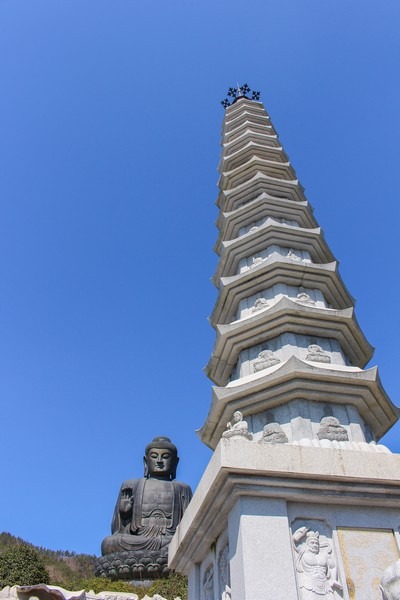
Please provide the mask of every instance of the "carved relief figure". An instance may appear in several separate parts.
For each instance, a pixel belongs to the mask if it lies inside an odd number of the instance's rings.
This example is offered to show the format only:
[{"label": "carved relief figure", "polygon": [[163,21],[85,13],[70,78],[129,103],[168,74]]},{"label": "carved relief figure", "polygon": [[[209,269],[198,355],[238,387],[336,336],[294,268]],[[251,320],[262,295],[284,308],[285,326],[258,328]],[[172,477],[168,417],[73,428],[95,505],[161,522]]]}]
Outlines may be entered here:
[{"label": "carved relief figure", "polygon": [[306,304],[314,305],[316,304],[314,300],[311,298],[309,294],[305,292],[304,288],[299,288],[299,292],[296,297],[299,302],[308,303]]},{"label": "carved relief figure", "polygon": [[381,581],[380,589],[382,593],[383,600],[400,600],[400,560],[398,560],[388,568],[384,572]]},{"label": "carved relief figure", "polygon": [[204,599],[207,600],[214,600],[214,572],[213,565],[210,565],[207,569],[204,575],[203,579],[203,583]]},{"label": "carved relief figure", "polygon": [[228,545],[224,545],[226,546],[221,550],[218,560],[219,580],[219,587],[221,598],[223,600],[230,600],[231,596],[230,595],[231,590],[230,589],[229,565],[228,556]]},{"label": "carved relief figure", "polygon": [[131,579],[144,575],[151,578],[168,574],[167,562],[168,558],[168,545],[172,538],[192,495],[191,489],[187,484],[175,481],[177,465],[179,460],[176,447],[168,437],[156,437],[145,449],[143,478],[127,480],[122,485],[117,501],[111,526],[112,534],[102,541],[102,556],[98,561],[96,574],[110,577],[114,579]]},{"label": "carved relief figure", "polygon": [[317,434],[317,436],[320,440],[325,439],[332,441],[348,441],[348,433],[346,429],[335,416],[326,416],[321,419],[320,424],[320,428]]},{"label": "carved relief figure", "polygon": [[337,578],[337,570],[335,562],[332,555],[332,549],[327,542],[323,543],[320,542],[318,531],[311,531],[304,527],[300,527],[293,535],[294,548],[297,554],[296,563],[296,569],[301,600],[321,600],[326,597],[329,600],[334,600],[342,598],[342,587]]},{"label": "carved relief figure", "polygon": [[308,353],[306,357],[306,360],[317,362],[327,363],[331,363],[331,358],[319,345],[315,344],[308,345]]},{"label": "carved relief figure", "polygon": [[286,435],[282,429],[279,423],[275,422],[271,422],[264,426],[262,438],[259,441],[259,443],[270,443],[275,444],[284,443],[288,443],[288,439]]},{"label": "carved relief figure", "polygon": [[257,257],[252,257],[252,261],[249,267],[250,269],[255,267],[262,263],[265,260],[261,257],[259,256]]},{"label": "carved relief figure", "polygon": [[261,297],[256,299],[252,308],[252,311],[253,313],[261,310],[268,307],[270,305],[269,304],[265,298]]},{"label": "carved relief figure", "polygon": [[258,372],[262,370],[280,363],[280,359],[276,358],[271,350],[268,349],[261,351],[258,355],[257,359],[253,362],[253,371]]},{"label": "carved relief figure", "polygon": [[227,438],[235,437],[236,436],[240,436],[250,440],[252,439],[252,434],[248,432],[248,426],[247,422],[243,420],[243,414],[239,411],[235,411],[233,415],[233,422],[227,422],[227,430],[222,433],[222,437]]}]

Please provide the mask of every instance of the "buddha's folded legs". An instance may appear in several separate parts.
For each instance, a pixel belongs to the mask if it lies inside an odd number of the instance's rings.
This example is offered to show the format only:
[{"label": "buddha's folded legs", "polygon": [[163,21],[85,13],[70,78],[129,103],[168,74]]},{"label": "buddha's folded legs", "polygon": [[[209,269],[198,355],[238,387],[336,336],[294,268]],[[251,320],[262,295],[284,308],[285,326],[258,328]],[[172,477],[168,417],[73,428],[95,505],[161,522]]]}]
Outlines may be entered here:
[{"label": "buddha's folded legs", "polygon": [[115,534],[105,538],[102,543],[101,550],[103,555],[111,554],[116,552],[127,551],[154,550],[159,550],[171,542],[172,536],[167,534],[163,535],[161,534],[154,537],[147,537],[139,535],[125,534]]}]

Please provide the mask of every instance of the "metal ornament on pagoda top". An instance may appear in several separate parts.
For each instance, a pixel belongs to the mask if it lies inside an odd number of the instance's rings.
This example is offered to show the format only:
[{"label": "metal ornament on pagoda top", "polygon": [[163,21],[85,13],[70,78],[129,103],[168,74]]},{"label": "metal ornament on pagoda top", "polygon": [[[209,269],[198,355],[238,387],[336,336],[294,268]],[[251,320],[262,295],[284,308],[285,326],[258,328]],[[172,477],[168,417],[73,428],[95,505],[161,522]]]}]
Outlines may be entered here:
[{"label": "metal ornament on pagoda top", "polygon": [[239,87],[239,83],[236,88],[232,87],[229,88],[227,94],[232,100],[231,101],[227,98],[221,101],[222,106],[225,109],[235,103],[238,99],[243,98],[250,99],[255,101],[259,101],[260,97],[260,92],[251,90],[247,83],[240,86]]}]

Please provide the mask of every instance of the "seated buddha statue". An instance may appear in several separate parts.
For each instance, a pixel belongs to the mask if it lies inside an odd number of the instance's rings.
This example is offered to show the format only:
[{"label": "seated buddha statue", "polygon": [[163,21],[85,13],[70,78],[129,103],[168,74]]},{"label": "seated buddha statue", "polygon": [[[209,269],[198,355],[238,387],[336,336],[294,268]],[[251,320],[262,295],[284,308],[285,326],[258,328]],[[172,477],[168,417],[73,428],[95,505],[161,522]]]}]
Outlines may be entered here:
[{"label": "seated buddha statue", "polygon": [[104,539],[101,547],[102,555],[97,564],[96,575],[109,577],[115,579],[155,578],[168,574],[168,545],[172,538],[192,495],[191,488],[186,484],[175,481],[177,467],[179,459],[176,446],[166,437],[156,437],[146,446],[144,460],[144,477],[125,481],[122,485],[117,500],[111,526],[111,535]]}]

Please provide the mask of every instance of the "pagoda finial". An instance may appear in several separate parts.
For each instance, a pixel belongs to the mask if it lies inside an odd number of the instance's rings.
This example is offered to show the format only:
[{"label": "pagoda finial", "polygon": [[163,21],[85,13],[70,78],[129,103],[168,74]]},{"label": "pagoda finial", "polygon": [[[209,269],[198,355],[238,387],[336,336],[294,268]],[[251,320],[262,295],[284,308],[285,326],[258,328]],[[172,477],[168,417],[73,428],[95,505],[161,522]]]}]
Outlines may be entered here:
[{"label": "pagoda finial", "polygon": [[[231,97],[231,101],[226,97],[221,103],[224,109],[225,109],[235,103],[238,99],[243,98],[250,99],[255,101],[259,101],[260,97],[260,92],[251,90],[247,83],[240,85],[237,83],[237,88],[231,87],[228,89],[227,96]],[[251,92],[251,98],[248,96]]]}]

